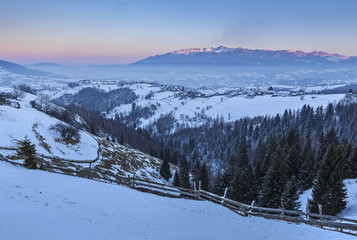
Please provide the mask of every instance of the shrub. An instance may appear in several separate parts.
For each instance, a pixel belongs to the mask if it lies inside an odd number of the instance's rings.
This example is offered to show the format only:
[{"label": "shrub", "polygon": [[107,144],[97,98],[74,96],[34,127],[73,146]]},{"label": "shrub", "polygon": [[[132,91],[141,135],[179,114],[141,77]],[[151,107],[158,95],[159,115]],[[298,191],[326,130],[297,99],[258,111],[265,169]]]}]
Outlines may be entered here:
[{"label": "shrub", "polygon": [[78,128],[73,126],[67,125],[60,123],[59,123],[52,125],[50,128],[50,130],[58,131],[56,132],[60,133],[60,134],[63,139],[73,139],[71,138],[78,140],[80,139],[79,130]]}]

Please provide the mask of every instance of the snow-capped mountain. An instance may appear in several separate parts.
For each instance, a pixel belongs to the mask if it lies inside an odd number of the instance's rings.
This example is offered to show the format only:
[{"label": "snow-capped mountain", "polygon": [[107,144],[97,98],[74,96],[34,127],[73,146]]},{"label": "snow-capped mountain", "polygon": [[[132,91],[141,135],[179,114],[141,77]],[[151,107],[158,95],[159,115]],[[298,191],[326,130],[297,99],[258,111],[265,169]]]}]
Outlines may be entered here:
[{"label": "snow-capped mountain", "polygon": [[156,55],[139,61],[133,64],[135,65],[142,64],[212,64],[235,65],[244,65],[248,66],[265,65],[288,65],[293,64],[297,65],[306,64],[334,64],[343,62],[346,63],[356,59],[338,54],[333,54],[320,51],[307,52],[292,50],[269,50],[263,49],[256,50],[238,47],[238,48],[226,46],[218,46],[220,47],[180,49],[182,50],[169,52],[161,55]]}]

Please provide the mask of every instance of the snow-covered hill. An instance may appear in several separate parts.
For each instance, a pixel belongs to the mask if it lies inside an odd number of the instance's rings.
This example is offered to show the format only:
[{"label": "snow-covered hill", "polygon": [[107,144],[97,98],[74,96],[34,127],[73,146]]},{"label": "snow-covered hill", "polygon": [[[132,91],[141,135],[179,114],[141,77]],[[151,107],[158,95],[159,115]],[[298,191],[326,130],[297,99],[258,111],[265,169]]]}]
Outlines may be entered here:
[{"label": "snow-covered hill", "polygon": [[[330,95],[319,94],[297,95],[297,89],[291,89],[290,92],[270,92],[265,88],[259,89],[224,87],[226,88],[217,88],[187,89],[177,86],[172,86],[141,82],[135,83],[122,83],[114,81],[90,81],[90,83],[82,84],[70,89],[65,89],[56,93],[52,98],[60,98],[64,95],[60,102],[63,104],[74,100],[78,102],[86,101],[77,93],[83,89],[91,87],[107,93],[119,88],[125,89],[129,89],[137,96],[134,101],[111,108],[113,109],[108,108],[109,102],[104,106],[107,111],[103,111],[103,115],[105,115],[109,118],[119,118],[125,123],[131,125],[135,122],[136,127],[148,128],[154,123],[159,124],[161,119],[169,119],[169,122],[165,120],[165,126],[172,131],[174,131],[181,127],[196,126],[206,123],[210,119],[216,119],[217,117],[226,121],[233,121],[245,117],[251,117],[281,114],[287,109],[296,110],[301,108],[305,104],[314,107],[321,106],[327,106],[328,103],[338,101],[344,97],[344,94],[328,94]],[[108,101],[110,95],[105,99]]]},{"label": "snow-covered hill", "polygon": [[[27,136],[36,146],[37,154],[52,166],[79,171],[84,171],[90,167],[105,177],[115,179],[115,176],[121,176],[125,177],[135,175],[140,178],[164,182],[158,173],[162,162],[158,159],[138,151],[129,148],[116,143],[110,142],[89,133],[83,130],[79,131],[79,141],[64,141],[58,132],[50,129],[54,125],[58,123],[66,124],[59,120],[33,108],[29,103],[37,97],[30,94],[25,94],[24,99],[12,101],[19,104],[20,108],[0,104],[0,156],[15,161],[21,161],[21,159],[17,160],[16,153],[17,141],[22,140]],[[2,88],[0,92],[9,90]]]},{"label": "snow-covered hill", "polygon": [[324,230],[309,226],[251,217],[242,217],[219,205],[210,202],[167,198],[141,192],[117,185],[97,182],[86,179],[50,173],[38,170],[30,170],[0,161],[0,200],[1,204],[0,215],[0,239],[21,240],[25,239],[48,240],[78,239],[93,240],[135,239],[154,239],[191,240],[244,239],[257,240],[268,239],[281,240],[285,239],[298,240],[307,240],[335,239],[344,240],[355,239],[355,236]]},{"label": "snow-covered hill", "polygon": [[20,105],[19,109],[9,106],[0,106],[0,118],[1,122],[0,127],[0,131],[3,135],[0,139],[0,146],[12,148],[16,146],[17,141],[24,139],[26,135],[34,143],[36,143],[38,153],[55,157],[60,157],[69,159],[84,160],[93,160],[97,158],[98,144],[94,138],[86,132],[80,130],[80,142],[74,145],[59,141],[60,137],[59,133],[49,129],[53,125],[60,122],[60,121],[41,112],[31,107],[29,102],[36,99],[36,96],[30,94],[26,94],[23,100],[17,101]]}]

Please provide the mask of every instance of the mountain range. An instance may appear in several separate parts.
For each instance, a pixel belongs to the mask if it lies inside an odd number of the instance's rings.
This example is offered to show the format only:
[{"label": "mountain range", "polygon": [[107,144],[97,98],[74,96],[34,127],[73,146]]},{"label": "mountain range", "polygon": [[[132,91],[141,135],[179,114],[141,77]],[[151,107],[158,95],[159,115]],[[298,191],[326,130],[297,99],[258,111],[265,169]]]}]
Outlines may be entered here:
[{"label": "mountain range", "polygon": [[227,46],[219,46],[219,47],[183,49],[149,57],[134,63],[133,65],[146,65],[167,64],[171,64],[175,65],[180,64],[197,64],[236,65],[250,66],[271,65],[323,65],[330,64],[334,65],[339,64],[357,63],[357,57],[349,57],[338,54],[333,54],[320,51],[307,52],[291,50],[254,50],[240,47],[236,48]]},{"label": "mountain range", "polygon": [[[255,84],[262,85],[274,82],[276,84],[302,86],[331,81],[356,82],[357,77],[357,57],[352,57],[319,51],[310,52],[287,50],[255,50],[238,47],[219,46],[219,47],[183,49],[149,57],[128,65],[109,65],[69,66],[52,63],[42,63],[23,66],[0,60],[0,73],[1,85],[13,85],[21,80],[17,76],[10,73],[22,75],[26,77],[39,76],[47,78],[68,78],[103,79],[109,79],[113,80],[122,79],[133,80],[144,79],[148,81],[156,81],[163,83],[178,84],[186,87],[235,85],[236,86]],[[37,81],[37,85],[43,84]]]}]

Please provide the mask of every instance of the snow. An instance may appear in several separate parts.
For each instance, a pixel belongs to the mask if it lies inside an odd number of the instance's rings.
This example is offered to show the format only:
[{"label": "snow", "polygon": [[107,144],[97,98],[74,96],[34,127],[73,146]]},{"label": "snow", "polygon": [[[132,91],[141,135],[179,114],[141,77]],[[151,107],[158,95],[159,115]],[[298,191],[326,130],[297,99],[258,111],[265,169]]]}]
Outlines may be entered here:
[{"label": "snow", "polygon": [[348,195],[348,199],[347,197],[348,202],[346,208],[342,211],[341,215],[345,217],[350,218],[357,219],[357,184],[356,179],[346,179],[345,182],[347,189]]},{"label": "snow", "polygon": [[340,233],[321,229],[301,224],[291,224],[284,222],[251,217],[242,217],[219,205],[206,201],[201,201],[167,198],[140,192],[121,186],[96,182],[90,180],[36,170],[29,170],[0,161],[0,200],[1,204],[0,215],[0,239],[10,239],[14,240],[33,239],[40,240],[44,239],[61,240],[81,239],[92,240],[99,239],[103,240],[126,239],[149,239],[162,240],[171,239],[189,240],[244,239],[256,240],[265,239],[289,239],[293,240],[302,239],[316,240],[325,239],[335,239],[344,240],[355,239],[355,236]]},{"label": "snow", "polygon": [[[98,145],[97,141],[89,134],[83,131],[80,131],[80,142],[74,145],[60,142],[56,139],[60,138],[59,134],[49,129],[51,125],[58,123],[60,121],[41,112],[31,107],[29,103],[30,101],[35,99],[35,96],[30,94],[26,94],[23,100],[18,101],[20,104],[20,109],[8,106],[0,106],[0,130],[1,134],[0,139],[0,147],[16,147],[17,140],[22,140],[27,136],[31,141],[31,142],[36,144],[37,153],[51,156],[65,158],[73,160],[93,160],[97,158]],[[50,147],[50,151],[45,149],[38,138],[40,134],[44,139],[43,141]]]},{"label": "snow", "polygon": [[231,120],[235,120],[244,117],[251,117],[258,116],[282,114],[285,109],[289,109],[296,110],[300,108],[305,104],[315,108],[321,105],[326,107],[329,102],[337,101],[344,97],[344,94],[334,94],[332,95],[307,95],[303,97],[303,101],[299,96],[295,97],[272,97],[268,95],[255,97],[254,99],[248,99],[241,96],[225,99],[220,104],[218,100],[219,97],[212,99],[213,103],[217,105],[206,111],[206,114],[211,117],[214,117],[222,114],[226,120],[229,112],[231,115]]}]

